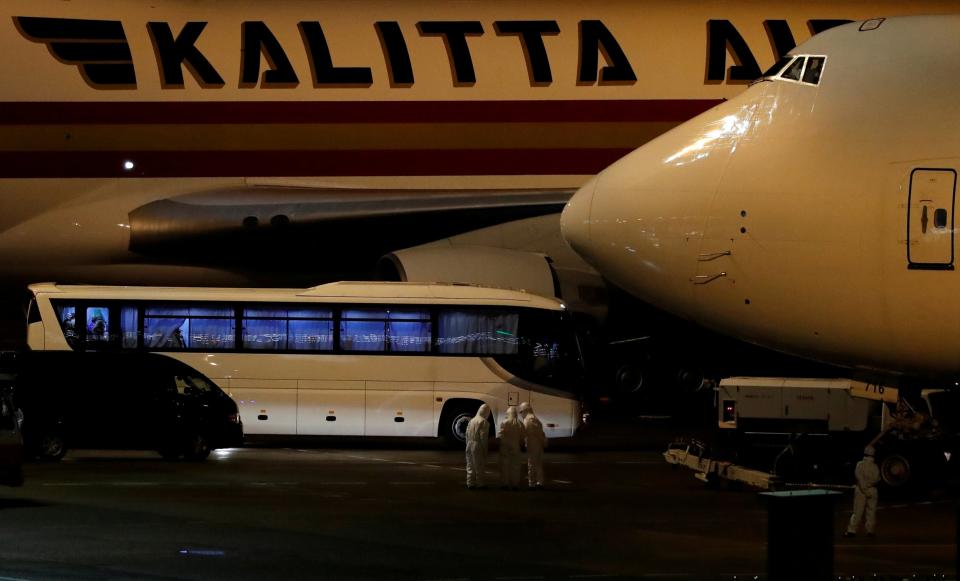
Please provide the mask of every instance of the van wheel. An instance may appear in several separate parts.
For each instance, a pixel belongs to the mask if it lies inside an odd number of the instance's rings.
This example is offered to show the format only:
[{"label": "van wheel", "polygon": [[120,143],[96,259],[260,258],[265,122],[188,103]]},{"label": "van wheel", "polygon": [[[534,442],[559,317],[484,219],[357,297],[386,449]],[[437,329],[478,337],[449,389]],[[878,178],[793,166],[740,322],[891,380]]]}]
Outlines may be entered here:
[{"label": "van wheel", "polygon": [[183,454],[185,459],[191,461],[203,461],[208,457],[211,451],[209,440],[203,435],[199,434],[195,434],[188,439]]},{"label": "van wheel", "polygon": [[42,461],[58,461],[63,458],[67,451],[66,441],[62,435],[58,433],[48,433],[41,436],[38,442],[37,449],[38,458]]},{"label": "van wheel", "polygon": [[[440,427],[441,435],[446,445],[451,448],[465,447],[467,426],[476,413],[476,408],[471,411],[468,406],[460,405],[456,407],[444,412],[441,418]],[[477,404],[477,408],[481,404]]]}]

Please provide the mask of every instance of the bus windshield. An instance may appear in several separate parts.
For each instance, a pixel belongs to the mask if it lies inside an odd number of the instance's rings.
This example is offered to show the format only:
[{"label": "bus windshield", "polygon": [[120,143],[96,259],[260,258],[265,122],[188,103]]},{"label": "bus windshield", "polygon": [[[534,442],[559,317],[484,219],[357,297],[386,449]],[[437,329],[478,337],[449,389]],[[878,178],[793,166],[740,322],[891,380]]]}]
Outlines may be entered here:
[{"label": "bus windshield", "polygon": [[532,312],[523,312],[517,332],[517,350],[514,354],[496,356],[496,361],[509,372],[522,379],[541,385],[571,392],[582,383],[583,375],[582,361],[578,344],[569,320],[563,314],[554,312]]}]

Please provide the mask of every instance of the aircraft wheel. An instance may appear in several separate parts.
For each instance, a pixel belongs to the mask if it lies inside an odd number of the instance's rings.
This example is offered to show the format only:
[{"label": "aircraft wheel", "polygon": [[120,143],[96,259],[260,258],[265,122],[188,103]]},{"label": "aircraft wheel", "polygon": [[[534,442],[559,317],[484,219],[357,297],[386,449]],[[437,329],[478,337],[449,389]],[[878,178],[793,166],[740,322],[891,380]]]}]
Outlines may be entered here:
[{"label": "aircraft wheel", "polygon": [[905,455],[899,452],[895,452],[885,456],[880,462],[879,466],[881,478],[884,484],[890,488],[897,490],[905,488],[911,481],[913,476],[913,469],[910,459]]}]

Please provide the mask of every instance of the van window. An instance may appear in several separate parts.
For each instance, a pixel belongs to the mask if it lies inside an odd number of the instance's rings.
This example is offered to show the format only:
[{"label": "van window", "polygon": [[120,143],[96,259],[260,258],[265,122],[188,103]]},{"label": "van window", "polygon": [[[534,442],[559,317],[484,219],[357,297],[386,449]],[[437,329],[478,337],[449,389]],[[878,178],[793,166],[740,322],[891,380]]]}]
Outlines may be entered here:
[{"label": "van window", "polygon": [[186,375],[174,376],[174,381],[178,392],[185,395],[197,395],[212,392],[217,388],[206,380],[198,376]]}]

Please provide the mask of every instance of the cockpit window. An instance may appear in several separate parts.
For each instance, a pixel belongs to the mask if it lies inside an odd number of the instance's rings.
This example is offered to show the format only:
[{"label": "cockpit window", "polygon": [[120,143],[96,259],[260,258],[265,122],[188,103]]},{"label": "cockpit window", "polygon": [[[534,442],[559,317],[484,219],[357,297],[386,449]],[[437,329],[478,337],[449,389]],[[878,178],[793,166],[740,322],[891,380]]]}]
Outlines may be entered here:
[{"label": "cockpit window", "polygon": [[798,81],[800,80],[806,58],[800,57],[793,61],[781,75],[782,78],[792,80]]},{"label": "cockpit window", "polygon": [[774,77],[775,76],[784,69],[784,67],[794,58],[791,56],[784,56],[779,59],[776,63],[765,72],[763,73],[762,78]]},{"label": "cockpit window", "polygon": [[803,55],[789,58],[794,58],[782,71],[776,78],[812,85],[818,85],[821,79],[826,60],[825,56]]},{"label": "cockpit window", "polygon": [[825,59],[824,57],[809,57],[807,61],[807,65],[803,75],[803,83],[818,84],[819,82]]}]

